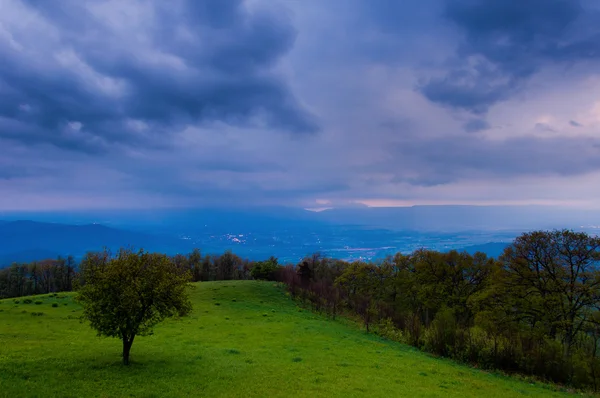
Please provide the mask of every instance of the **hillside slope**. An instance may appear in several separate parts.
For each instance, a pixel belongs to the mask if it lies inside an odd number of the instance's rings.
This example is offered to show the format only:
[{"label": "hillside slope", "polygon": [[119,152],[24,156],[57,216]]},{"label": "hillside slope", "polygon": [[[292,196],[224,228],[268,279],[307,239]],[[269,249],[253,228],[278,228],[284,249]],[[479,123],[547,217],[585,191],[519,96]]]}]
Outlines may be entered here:
[{"label": "hillside slope", "polygon": [[[97,338],[91,328],[75,319],[81,309],[72,300],[72,295],[38,296],[39,304],[15,304],[13,300],[0,300],[0,397],[138,396],[143,397],[207,396],[248,397],[330,397],[334,396],[407,397],[514,397],[526,395],[532,397],[570,396],[552,391],[546,386],[493,375],[443,360],[433,358],[404,345],[386,341],[339,321],[332,321],[298,308],[280,288],[271,283],[240,281],[200,283],[191,291],[195,309],[190,317],[169,321],[156,328],[154,336],[136,338],[132,351],[132,365],[124,368],[120,362],[120,340]],[[40,317],[31,314],[44,312]]]}]

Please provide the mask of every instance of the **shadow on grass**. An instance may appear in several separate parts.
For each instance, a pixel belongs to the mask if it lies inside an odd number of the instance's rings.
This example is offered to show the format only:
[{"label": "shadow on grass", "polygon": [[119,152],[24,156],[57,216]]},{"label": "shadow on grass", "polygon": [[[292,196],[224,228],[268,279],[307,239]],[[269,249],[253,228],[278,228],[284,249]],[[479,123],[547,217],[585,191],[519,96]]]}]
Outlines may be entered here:
[{"label": "shadow on grass", "polygon": [[[8,379],[39,381],[50,376],[57,381],[62,378],[74,381],[118,379],[124,375],[135,378],[137,376],[144,378],[145,382],[159,382],[170,379],[184,368],[193,363],[207,369],[213,365],[202,355],[184,356],[175,356],[168,353],[145,352],[138,355],[131,354],[129,365],[124,365],[119,353],[107,353],[101,356],[82,354],[76,358],[47,358],[38,360],[22,359],[14,359],[9,362],[0,365],[0,373]],[[64,377],[56,378],[57,368]]]}]

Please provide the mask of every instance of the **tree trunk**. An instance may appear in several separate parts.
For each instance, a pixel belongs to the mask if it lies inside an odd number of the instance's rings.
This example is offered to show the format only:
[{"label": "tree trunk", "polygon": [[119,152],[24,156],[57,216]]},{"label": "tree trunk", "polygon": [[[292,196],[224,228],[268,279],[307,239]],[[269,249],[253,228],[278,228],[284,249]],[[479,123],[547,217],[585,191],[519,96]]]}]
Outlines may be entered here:
[{"label": "tree trunk", "polygon": [[123,338],[123,355],[122,353],[123,359],[123,364],[125,365],[129,365],[129,362],[130,350],[133,343],[134,337],[133,335],[131,338],[127,339],[128,338]]}]

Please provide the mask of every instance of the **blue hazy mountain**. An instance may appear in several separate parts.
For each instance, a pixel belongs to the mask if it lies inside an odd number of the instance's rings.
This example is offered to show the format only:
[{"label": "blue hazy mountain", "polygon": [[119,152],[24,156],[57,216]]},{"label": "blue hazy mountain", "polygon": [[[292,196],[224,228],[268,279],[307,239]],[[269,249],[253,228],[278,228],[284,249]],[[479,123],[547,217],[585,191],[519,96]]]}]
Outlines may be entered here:
[{"label": "blue hazy mountain", "polygon": [[[319,212],[290,208],[180,209],[43,213],[5,213],[0,216],[11,222],[0,222],[0,256],[48,252],[79,256],[90,250],[99,250],[105,246],[113,249],[125,245],[170,253],[186,252],[197,246],[204,253],[220,253],[228,249],[249,259],[262,259],[274,255],[284,262],[296,262],[306,255],[316,252],[342,259],[377,259],[400,252],[407,253],[420,248],[444,251],[455,249],[471,251],[481,251],[493,256],[499,255],[506,245],[522,232],[538,229],[568,228],[593,232],[596,225],[600,225],[599,213],[567,208],[535,206],[417,206],[405,208],[377,208],[357,207],[326,210]],[[28,219],[36,221],[13,221],[19,219]]]},{"label": "blue hazy mountain", "polygon": [[28,249],[19,251],[0,254],[0,268],[9,265],[13,263],[28,263],[48,259],[55,259],[59,257],[66,257],[65,255],[51,250],[39,249],[31,248],[33,249]]},{"label": "blue hazy mountain", "polygon": [[80,257],[87,252],[101,250],[105,247],[115,251],[120,247],[151,248],[158,251],[172,252],[189,250],[189,246],[186,242],[171,236],[162,236],[118,229],[95,224],[81,225],[72,225],[31,221],[12,221],[0,223],[0,264],[9,264],[14,261],[31,261],[49,258],[54,258],[59,255]]},{"label": "blue hazy mountain", "polygon": [[510,242],[489,242],[487,243],[467,246],[460,249],[470,253],[468,254],[473,254],[477,252],[481,252],[486,254],[491,257],[498,258],[503,252],[510,244]]},{"label": "blue hazy mountain", "polygon": [[42,213],[0,213],[0,219],[10,220],[23,219],[70,224],[96,223],[119,228],[148,230],[161,229],[167,231],[186,232],[208,228],[217,231],[224,231],[256,229],[265,230],[299,226],[307,228],[325,226],[354,225],[397,230],[422,231],[509,230],[551,229],[556,228],[579,228],[583,226],[600,225],[600,211],[552,206],[423,206],[380,208],[372,208],[364,206],[355,206],[315,212],[297,208],[271,207],[188,209],[120,210]]}]

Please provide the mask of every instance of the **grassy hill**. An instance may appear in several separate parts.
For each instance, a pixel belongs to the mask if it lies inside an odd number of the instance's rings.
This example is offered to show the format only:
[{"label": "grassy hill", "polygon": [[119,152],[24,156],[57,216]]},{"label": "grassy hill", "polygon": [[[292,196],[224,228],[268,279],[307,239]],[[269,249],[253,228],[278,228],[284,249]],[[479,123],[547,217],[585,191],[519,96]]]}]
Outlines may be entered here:
[{"label": "grassy hill", "polygon": [[76,320],[81,310],[69,294],[48,295],[32,297],[33,303],[25,304],[22,297],[17,305],[12,299],[0,301],[0,397],[106,397],[125,396],[148,397],[189,396],[268,397],[313,396],[450,397],[554,397],[571,395],[551,390],[548,386],[490,374],[423,354],[410,347],[380,339],[342,321],[331,321],[297,307],[280,288],[271,283],[238,281],[196,284],[191,294],[195,309],[190,317],[168,321],[156,328],[155,335],[136,339],[132,349],[132,363],[128,368],[121,365],[119,340],[96,337],[92,329]]}]

